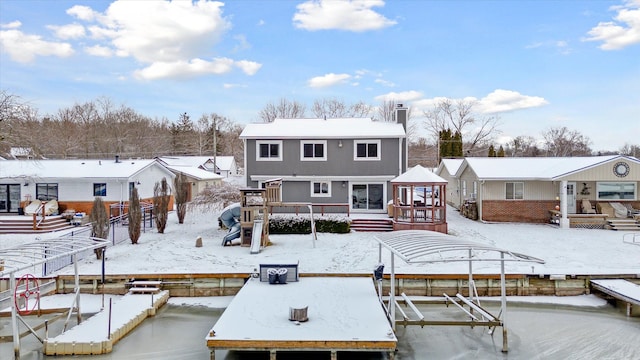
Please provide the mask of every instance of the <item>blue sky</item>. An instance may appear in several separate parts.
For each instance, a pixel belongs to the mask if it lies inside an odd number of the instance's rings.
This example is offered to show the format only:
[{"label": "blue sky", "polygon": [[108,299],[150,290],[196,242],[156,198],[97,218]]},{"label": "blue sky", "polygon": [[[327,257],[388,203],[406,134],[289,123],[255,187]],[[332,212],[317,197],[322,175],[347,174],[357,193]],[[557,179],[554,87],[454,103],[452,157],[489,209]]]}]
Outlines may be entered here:
[{"label": "blue sky", "polygon": [[266,105],[284,98],[305,103],[309,109],[315,99],[335,98],[348,103],[363,102],[378,106],[383,99],[400,101],[413,108],[413,121],[422,124],[421,114],[441,98],[478,100],[477,110],[482,116],[500,116],[500,142],[522,134],[537,137],[552,127],[565,126],[590,138],[594,150],[616,150],[625,144],[640,144],[640,1],[586,1],[408,1],[272,1],[246,0],[226,2],[200,1],[79,1],[1,0],[0,5],[0,88],[23,98],[39,110],[41,115],[104,96],[148,116],[175,120],[185,111],[194,119],[214,111],[240,124],[259,121],[258,113]]}]

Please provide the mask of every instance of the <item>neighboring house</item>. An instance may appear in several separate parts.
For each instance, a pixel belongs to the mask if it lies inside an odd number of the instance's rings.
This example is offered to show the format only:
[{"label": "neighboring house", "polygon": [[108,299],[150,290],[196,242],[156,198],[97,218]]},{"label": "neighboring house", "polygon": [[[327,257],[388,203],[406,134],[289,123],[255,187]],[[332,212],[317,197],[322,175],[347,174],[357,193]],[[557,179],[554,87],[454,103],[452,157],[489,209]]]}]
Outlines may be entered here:
[{"label": "neighboring house", "polygon": [[215,173],[225,178],[239,174],[239,170],[233,156],[163,156],[156,159],[158,159],[167,165],[187,165]]},{"label": "neighboring house", "polygon": [[460,180],[455,176],[464,159],[442,159],[439,166],[436,168],[435,173],[444,179],[448,182],[447,189],[447,203],[459,210],[462,203],[462,195],[463,191],[460,187]]},{"label": "neighboring house", "polygon": [[182,174],[186,177],[186,181],[191,184],[188,191],[187,201],[191,201],[193,197],[209,186],[219,185],[223,178],[222,176],[196,167],[175,165],[168,165],[167,167],[177,176],[178,174]]},{"label": "neighboring house", "polygon": [[640,183],[640,159],[618,155],[610,156],[578,157],[541,157],[529,158],[507,157],[465,158],[455,174],[460,183],[462,201],[476,199],[479,220],[502,222],[549,222],[549,210],[558,206],[563,213],[573,214],[582,212],[579,204],[585,199],[595,205],[601,202],[617,202],[626,203],[636,208],[640,205],[638,190]]},{"label": "neighboring house", "polygon": [[172,188],[174,174],[157,160],[123,160],[117,157],[110,160],[13,160],[3,161],[0,167],[0,213],[17,213],[19,208],[27,202],[37,199],[45,201],[58,200],[60,211],[72,209],[89,213],[95,197],[100,196],[108,204],[128,201],[130,192],[135,185],[142,200],[151,200],[154,195],[154,186],[165,177]]},{"label": "neighboring house", "polygon": [[18,160],[29,159],[34,159],[34,156],[32,148],[28,147],[11,147],[10,150],[10,154],[11,158]]},{"label": "neighboring house", "polygon": [[239,137],[244,141],[244,170],[247,187],[262,187],[265,181],[276,178],[282,179],[281,197],[283,202],[301,202],[341,204],[349,204],[350,212],[362,212],[385,213],[387,201],[392,197],[390,181],[407,170],[406,122],[407,110],[400,103],[395,113],[396,122],[378,122],[368,118],[304,119],[276,119],[270,123],[248,124]]}]

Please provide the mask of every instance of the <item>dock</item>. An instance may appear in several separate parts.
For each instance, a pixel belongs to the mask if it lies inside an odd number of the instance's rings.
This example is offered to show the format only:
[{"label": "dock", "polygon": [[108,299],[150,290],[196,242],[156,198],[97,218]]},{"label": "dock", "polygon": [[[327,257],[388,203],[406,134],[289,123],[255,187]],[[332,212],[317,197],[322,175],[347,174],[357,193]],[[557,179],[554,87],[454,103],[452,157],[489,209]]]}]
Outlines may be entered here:
[{"label": "dock", "polygon": [[[397,339],[377,295],[373,281],[370,277],[302,277],[298,280],[284,284],[271,284],[256,277],[250,279],[241,289],[205,338],[211,353],[211,359],[215,359],[215,350],[269,351],[271,360],[275,360],[277,351],[300,351],[329,352],[333,360],[337,359],[337,352],[383,352],[388,354],[388,358],[393,359],[397,343]],[[308,315],[304,321],[290,321],[291,309],[305,309]]]},{"label": "dock", "polygon": [[597,290],[610,296],[618,302],[624,304],[626,307],[626,312],[627,316],[640,316],[640,285],[634,283],[623,279],[601,279],[597,280],[591,280],[592,287]]},{"label": "dock", "polygon": [[43,351],[45,355],[96,355],[110,353],[114,344],[135,328],[149,316],[153,316],[160,307],[166,303],[169,297],[169,291],[162,291],[155,293],[129,293],[111,305],[111,321],[109,325],[109,307],[105,308],[98,313],[58,336],[46,339]]}]

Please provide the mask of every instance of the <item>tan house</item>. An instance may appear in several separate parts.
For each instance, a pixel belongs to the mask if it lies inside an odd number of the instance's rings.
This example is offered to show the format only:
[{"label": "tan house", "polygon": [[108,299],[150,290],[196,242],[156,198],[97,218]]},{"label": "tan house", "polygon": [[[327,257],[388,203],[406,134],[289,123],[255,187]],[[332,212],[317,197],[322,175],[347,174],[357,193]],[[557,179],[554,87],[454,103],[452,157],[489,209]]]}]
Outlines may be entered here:
[{"label": "tan house", "polygon": [[435,169],[435,174],[439,176],[447,181],[447,204],[459,210],[462,203],[462,194],[460,186],[460,182],[458,178],[456,178],[456,174],[464,159],[442,159],[439,166]]},{"label": "tan house", "polygon": [[[529,222],[540,223],[549,222],[550,210],[557,208],[562,215],[561,225],[568,227],[567,215],[597,211],[600,205],[611,203],[618,203],[638,209],[640,205],[638,190],[640,183],[640,162],[637,158],[618,155],[609,156],[577,157],[495,158],[465,158],[455,175],[460,185],[460,198],[462,202],[475,202],[478,220],[492,222]],[[582,209],[582,200],[587,200],[592,209]]]}]

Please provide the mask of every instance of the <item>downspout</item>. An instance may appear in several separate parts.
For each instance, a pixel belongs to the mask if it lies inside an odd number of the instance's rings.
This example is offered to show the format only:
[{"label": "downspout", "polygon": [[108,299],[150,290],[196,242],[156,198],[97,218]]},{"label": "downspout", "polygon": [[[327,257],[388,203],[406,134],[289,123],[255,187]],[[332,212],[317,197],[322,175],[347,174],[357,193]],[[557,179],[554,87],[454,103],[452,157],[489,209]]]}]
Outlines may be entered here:
[{"label": "downspout", "polygon": [[479,180],[478,192],[476,202],[478,213],[479,221],[483,222],[483,213],[482,209],[483,199],[483,190],[485,182],[484,180]]}]

